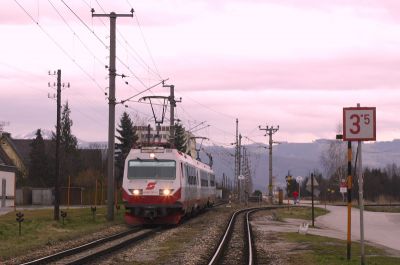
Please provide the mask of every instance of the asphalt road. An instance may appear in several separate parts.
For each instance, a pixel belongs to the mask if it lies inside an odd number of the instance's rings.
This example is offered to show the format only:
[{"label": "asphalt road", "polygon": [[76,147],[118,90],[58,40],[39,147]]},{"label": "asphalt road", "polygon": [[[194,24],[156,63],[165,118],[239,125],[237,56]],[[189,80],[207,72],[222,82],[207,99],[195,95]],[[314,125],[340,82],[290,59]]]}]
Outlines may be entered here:
[{"label": "asphalt road", "polygon": [[[396,250],[400,250],[400,213],[388,213],[364,211],[364,239],[368,241],[388,247]],[[329,228],[343,233],[345,237],[342,239],[346,239],[347,231],[347,207],[341,206],[326,206],[330,213],[326,215],[318,217],[315,225]],[[352,226],[351,230],[352,240],[359,240],[360,236],[360,212],[358,209],[352,208]]]}]

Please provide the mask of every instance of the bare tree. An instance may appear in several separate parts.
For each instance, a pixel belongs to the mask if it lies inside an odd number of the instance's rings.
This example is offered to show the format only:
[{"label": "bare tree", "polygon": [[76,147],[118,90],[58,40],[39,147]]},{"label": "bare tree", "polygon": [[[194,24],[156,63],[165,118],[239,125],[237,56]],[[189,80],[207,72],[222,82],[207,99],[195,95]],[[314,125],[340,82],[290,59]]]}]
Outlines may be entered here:
[{"label": "bare tree", "polygon": [[[339,184],[341,180],[346,178],[347,174],[347,147],[346,143],[341,140],[331,140],[327,149],[321,153],[320,160],[325,172],[324,172],[328,179],[332,179]],[[342,125],[338,124],[336,132],[340,135],[342,132]]]}]

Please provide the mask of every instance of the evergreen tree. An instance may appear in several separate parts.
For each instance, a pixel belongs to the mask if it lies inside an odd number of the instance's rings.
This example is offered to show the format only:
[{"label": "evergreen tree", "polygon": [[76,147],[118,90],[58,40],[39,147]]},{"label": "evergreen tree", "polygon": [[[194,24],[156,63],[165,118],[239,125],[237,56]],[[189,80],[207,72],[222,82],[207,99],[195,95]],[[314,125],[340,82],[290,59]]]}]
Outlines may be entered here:
[{"label": "evergreen tree", "polygon": [[136,135],[136,131],[133,125],[133,123],[128,113],[124,112],[120,119],[120,124],[118,125],[116,139],[120,142],[115,147],[121,150],[121,151],[116,159],[116,175],[118,181],[122,179],[124,164],[126,158],[132,148],[138,140],[138,136]]},{"label": "evergreen tree", "polygon": [[69,107],[68,100],[63,107],[61,118],[61,133],[60,143],[65,152],[66,153],[70,154],[75,152],[77,148],[77,138],[72,134],[71,129],[73,122],[70,117],[71,111]]},{"label": "evergreen tree", "polygon": [[182,124],[178,123],[176,123],[175,126],[175,134],[174,141],[175,147],[177,150],[182,152],[185,153],[187,148],[187,141],[185,133],[185,130]]},{"label": "evergreen tree", "polygon": [[[79,153],[77,150],[77,139],[72,133],[71,129],[73,122],[70,117],[71,111],[69,107],[68,101],[62,106],[60,129],[60,168],[61,184],[66,184],[66,180],[67,176],[75,176],[80,168],[80,164]],[[53,141],[56,142],[56,134],[53,133]]]},{"label": "evergreen tree", "polygon": [[36,137],[31,144],[30,159],[29,174],[29,178],[31,185],[36,186],[47,187],[52,185],[48,170],[48,160],[45,149],[45,144],[41,133],[41,129],[38,129],[36,133]]}]

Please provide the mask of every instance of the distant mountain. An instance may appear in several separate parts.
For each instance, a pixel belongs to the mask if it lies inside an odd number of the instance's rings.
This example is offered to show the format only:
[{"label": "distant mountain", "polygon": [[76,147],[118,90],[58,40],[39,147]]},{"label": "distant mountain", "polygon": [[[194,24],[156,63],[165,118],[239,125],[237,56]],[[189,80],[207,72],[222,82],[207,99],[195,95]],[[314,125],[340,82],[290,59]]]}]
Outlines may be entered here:
[{"label": "distant mountain", "polygon": [[[16,139],[35,139],[36,137],[36,131],[38,130],[35,130],[31,132],[30,133],[17,135],[12,137]],[[47,129],[41,129],[41,132],[43,139],[47,139],[48,140],[52,139],[52,131]]]},{"label": "distant mountain", "polygon": [[[323,173],[324,172],[320,160],[321,154],[327,150],[331,140],[320,139],[310,143],[284,143],[274,146],[273,153],[273,174],[276,178],[276,185],[285,186],[285,177],[290,169],[291,176],[309,176],[310,172],[316,169]],[[367,166],[377,168],[383,168],[387,165],[393,163],[400,165],[400,140],[392,141],[368,143],[363,144],[363,167]],[[246,146],[250,159],[252,171],[254,189],[259,189],[265,192],[268,184],[269,160],[268,150],[257,145]],[[234,148],[228,148],[217,146],[208,146],[204,147],[207,152],[213,155],[213,168],[220,180],[223,173],[232,178],[234,174]],[[203,153],[201,156],[202,161],[208,163],[208,158]],[[356,144],[352,145],[355,149]]]}]

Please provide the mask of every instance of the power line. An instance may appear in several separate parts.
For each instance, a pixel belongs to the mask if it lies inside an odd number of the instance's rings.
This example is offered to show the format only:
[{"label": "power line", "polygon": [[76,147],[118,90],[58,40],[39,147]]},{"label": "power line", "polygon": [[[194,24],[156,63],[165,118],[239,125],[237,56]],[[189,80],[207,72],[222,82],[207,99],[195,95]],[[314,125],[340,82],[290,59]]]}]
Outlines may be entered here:
[{"label": "power line", "polygon": [[[158,74],[159,72],[158,68],[153,57],[148,44],[145,37],[140,24],[138,16],[135,16],[135,19],[137,23],[142,36],[144,42],[147,50],[152,61],[155,68],[157,72]],[[126,0],[128,4],[132,9],[133,7],[129,0]],[[160,77],[161,79],[161,76]]]},{"label": "power line", "polygon": [[[230,118],[235,119],[237,118],[235,117],[234,117],[228,114],[218,111],[203,104],[186,95],[185,97],[189,98],[191,100],[197,104],[213,112]],[[183,93],[181,92],[180,92],[181,94]]]},{"label": "power line", "polygon": [[99,62],[103,65],[105,65],[105,62],[101,61],[87,46],[82,40],[79,35],[75,32],[64,17],[51,1],[52,0],[48,0],[48,1],[53,8],[60,17],[70,30],[73,34],[73,35],[77,37],[79,41],[86,50]]},{"label": "power line", "polygon": [[38,21],[34,19],[30,13],[16,0],[14,0],[16,3],[25,13],[42,31],[69,59],[88,77],[91,81],[95,83],[98,88],[103,92],[103,90],[101,86],[95,79],[95,78],[90,75],[74,58],[57,42],[44,28],[40,25]]},{"label": "power line", "polygon": [[95,30],[93,30],[81,19],[79,15],[77,15],[75,11],[63,0],[61,0],[61,1],[79,21],[95,36],[102,44],[107,50],[108,48],[108,47],[106,43],[93,31]]},{"label": "power line", "polygon": [[[107,49],[109,49],[109,48],[105,42],[96,34],[94,30],[91,29],[75,11],[63,0],[61,0],[62,2],[78,20],[95,36],[97,40],[99,40],[103,46]],[[116,57],[119,63],[121,63],[135,78],[138,82],[142,84],[143,87],[147,87],[144,83],[131,69],[125,62],[117,56]],[[104,11],[104,10],[100,4],[96,1],[101,9]],[[134,87],[128,84],[126,85],[128,85],[133,88]],[[104,26],[105,24],[105,23],[100,19],[103,23]],[[92,9],[92,13],[94,11],[93,7]]]},{"label": "power line", "polygon": [[[128,51],[135,59],[145,70],[151,70],[151,72],[159,78],[162,79],[161,75],[159,73],[157,67],[156,70],[158,71],[154,71],[144,60],[139,54],[130,44],[121,32],[117,28],[117,32],[121,38],[122,38],[126,45],[128,47],[132,50],[134,54],[133,54]],[[98,5],[103,12],[106,13],[105,9],[102,6],[99,2],[100,1],[96,0],[97,5]],[[154,60],[150,52],[149,54],[153,62],[155,65]],[[135,14],[135,18],[137,21],[137,14]],[[147,48],[148,49],[147,43],[144,41]],[[106,24],[101,20],[104,26]],[[144,37],[142,33],[142,38],[144,39]],[[133,9],[132,5],[129,6]],[[118,39],[117,41],[120,43],[120,42]],[[141,26],[139,25],[138,25],[139,27]],[[136,55],[137,59],[135,57]]]}]

